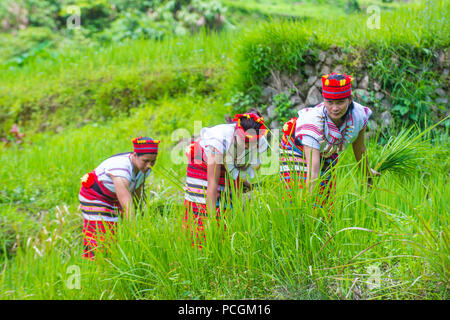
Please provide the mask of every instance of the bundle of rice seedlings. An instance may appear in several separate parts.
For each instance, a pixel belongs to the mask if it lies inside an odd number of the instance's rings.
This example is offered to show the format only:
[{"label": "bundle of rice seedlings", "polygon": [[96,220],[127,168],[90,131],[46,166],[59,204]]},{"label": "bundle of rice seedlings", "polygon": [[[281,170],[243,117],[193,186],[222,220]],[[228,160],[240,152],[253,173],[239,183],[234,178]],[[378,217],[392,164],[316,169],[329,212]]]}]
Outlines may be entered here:
[{"label": "bundle of rice seedlings", "polygon": [[426,156],[430,153],[426,151],[426,146],[429,146],[428,139],[422,139],[428,132],[449,118],[448,116],[432,126],[421,132],[413,126],[408,129],[402,129],[398,136],[394,137],[391,136],[379,155],[375,160],[376,165],[372,167],[377,171],[381,173],[388,171],[400,174],[408,177],[420,167],[420,164],[426,164]]},{"label": "bundle of rice seedlings", "polygon": [[384,146],[379,155],[375,160],[376,165],[374,167],[375,170],[381,173],[388,171],[397,173],[403,175],[408,175],[417,170],[420,164],[425,160],[424,146],[423,141],[418,139],[419,134],[412,128],[401,130],[398,136],[391,136],[387,143]]}]

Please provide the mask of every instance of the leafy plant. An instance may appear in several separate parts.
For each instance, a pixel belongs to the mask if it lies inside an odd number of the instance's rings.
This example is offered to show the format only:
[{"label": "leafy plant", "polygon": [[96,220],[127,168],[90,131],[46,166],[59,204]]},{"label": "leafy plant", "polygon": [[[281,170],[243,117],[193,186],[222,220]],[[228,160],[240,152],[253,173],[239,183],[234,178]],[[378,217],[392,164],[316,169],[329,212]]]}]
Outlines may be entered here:
[{"label": "leafy plant", "polygon": [[255,99],[249,94],[245,94],[241,92],[238,92],[232,96],[230,102],[225,103],[225,106],[231,107],[232,114],[233,113],[241,113],[247,111],[250,107],[254,107],[256,103]]},{"label": "leafy plant", "polygon": [[404,129],[396,136],[391,136],[390,138],[384,146],[379,155],[374,161],[375,164],[374,169],[382,173],[386,171],[394,172],[406,176],[410,176],[413,172],[417,171],[419,165],[424,160],[423,147],[423,143],[415,139],[418,134],[412,130],[412,126],[410,129]]},{"label": "leafy plant", "polygon": [[387,142],[383,147],[377,158],[373,162],[377,165],[371,166],[376,170],[380,172],[389,171],[397,173],[409,178],[420,168],[421,163],[423,167],[429,158],[429,156],[424,146],[428,144],[429,140],[421,138],[427,135],[432,129],[448,119],[448,116],[437,123],[421,132],[417,130],[417,126],[413,126],[408,129],[402,129],[397,136],[391,136]]},{"label": "leafy plant", "polygon": [[278,94],[273,97],[273,103],[275,107],[276,117],[276,118],[279,122],[283,123],[289,120],[290,118],[295,117],[296,113],[296,111],[293,107],[293,105],[288,95],[284,92],[283,92],[279,94]]}]

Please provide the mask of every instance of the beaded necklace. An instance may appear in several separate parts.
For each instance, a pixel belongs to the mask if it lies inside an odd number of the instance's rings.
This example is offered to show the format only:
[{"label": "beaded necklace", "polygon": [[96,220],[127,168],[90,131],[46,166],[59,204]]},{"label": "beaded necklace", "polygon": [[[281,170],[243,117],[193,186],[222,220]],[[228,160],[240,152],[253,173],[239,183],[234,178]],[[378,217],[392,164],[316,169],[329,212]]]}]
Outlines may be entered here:
[{"label": "beaded necklace", "polygon": [[[141,196],[139,200],[139,209],[142,213],[142,203],[144,200],[144,204],[146,202],[145,183],[146,178],[146,174],[142,172],[143,176],[143,180]],[[133,195],[136,190],[136,187],[138,182],[138,178],[137,177],[141,171],[138,171],[137,175],[136,173],[135,181],[133,189],[131,192]],[[133,168],[134,168],[134,165],[132,161],[131,160],[131,153],[128,157],[131,163]]]},{"label": "beaded necklace", "polygon": [[[337,147],[339,151],[342,151],[344,146],[345,142],[347,139],[346,134],[347,136],[347,129],[350,127],[347,125],[348,119],[348,117],[351,112],[348,112],[344,120],[345,126],[342,132],[339,133],[341,133],[341,138],[333,142],[330,142],[325,134],[325,128],[328,124],[328,118],[325,106],[323,106],[323,113],[325,117],[323,132],[324,132],[324,138],[327,143],[330,147],[329,149],[332,149],[333,147]],[[348,107],[349,109],[350,107],[351,103]],[[340,131],[339,128],[337,129]]]}]

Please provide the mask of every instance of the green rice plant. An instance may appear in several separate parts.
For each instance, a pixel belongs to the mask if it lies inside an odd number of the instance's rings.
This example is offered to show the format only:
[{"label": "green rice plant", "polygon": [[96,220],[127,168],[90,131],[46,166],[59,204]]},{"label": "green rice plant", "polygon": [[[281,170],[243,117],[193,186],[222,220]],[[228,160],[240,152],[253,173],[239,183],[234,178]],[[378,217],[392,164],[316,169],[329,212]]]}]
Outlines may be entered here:
[{"label": "green rice plant", "polygon": [[[143,214],[138,213],[128,222],[121,220],[115,244],[107,255],[91,262],[81,260],[81,221],[72,221],[72,226],[79,224],[78,233],[67,232],[58,234],[72,245],[56,241],[50,246],[33,242],[43,257],[30,245],[20,249],[17,258],[6,262],[4,271],[0,275],[0,295],[5,298],[24,299],[260,299],[392,299],[446,297],[445,292],[439,292],[444,280],[445,258],[448,253],[444,242],[433,243],[433,239],[447,223],[444,195],[448,192],[444,177],[437,175],[432,177],[436,185],[424,189],[419,179],[407,183],[411,192],[402,196],[376,188],[369,194],[360,188],[346,167],[338,167],[338,185],[333,207],[333,219],[325,220],[327,208],[313,208],[314,197],[302,196],[294,189],[291,201],[286,195],[285,188],[278,176],[256,177],[262,184],[246,197],[234,197],[233,209],[227,211],[219,225],[213,216],[208,221],[205,230],[206,242],[201,250],[192,246],[189,234],[183,231],[184,207],[174,198],[167,198],[165,206],[157,210],[151,206],[145,207]],[[73,290],[67,287],[69,265],[79,265],[81,273],[81,290]],[[395,188],[394,181],[383,179],[378,187],[389,190]],[[369,271],[374,268],[380,271],[375,287],[372,283],[373,277]],[[431,194],[435,194],[429,204],[422,204]],[[149,190],[156,189],[151,183]],[[160,171],[167,176],[169,171]],[[414,247],[430,249],[417,250]]]},{"label": "green rice plant", "polygon": [[414,138],[418,134],[410,129],[402,129],[397,136],[391,136],[383,148],[378,156],[374,161],[375,164],[374,169],[382,174],[386,171],[394,172],[403,175],[407,176],[417,170],[418,164],[425,160],[423,151],[423,143]]},{"label": "green rice plant", "polygon": [[381,173],[388,171],[402,175],[406,177],[417,171],[421,163],[423,164],[427,162],[429,158],[429,152],[427,152],[427,139],[420,139],[441,123],[445,121],[448,117],[447,117],[434,125],[421,132],[413,127],[406,129],[402,129],[397,136],[391,136],[377,157],[372,161],[377,165],[371,166],[377,171]]}]

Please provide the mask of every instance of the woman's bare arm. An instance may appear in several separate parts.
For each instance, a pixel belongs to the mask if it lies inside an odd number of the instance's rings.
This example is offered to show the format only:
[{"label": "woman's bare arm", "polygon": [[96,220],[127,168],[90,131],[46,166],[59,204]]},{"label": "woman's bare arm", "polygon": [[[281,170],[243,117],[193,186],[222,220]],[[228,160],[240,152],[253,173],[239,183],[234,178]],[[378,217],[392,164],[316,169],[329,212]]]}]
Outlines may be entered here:
[{"label": "woman's bare arm", "polygon": [[221,165],[213,161],[209,161],[207,167],[207,180],[208,184],[206,197],[207,199],[207,204],[209,212],[215,212],[216,208],[216,204],[218,195],[218,189],[221,170]]},{"label": "woman's bare arm", "polygon": [[318,149],[307,146],[304,146],[303,150],[305,159],[307,166],[306,185],[306,189],[311,192],[313,191],[318,178],[320,173],[320,152]]},{"label": "woman's bare arm", "polygon": [[118,177],[112,176],[110,175],[113,181],[115,187],[116,193],[116,195],[123,210],[123,214],[127,220],[130,216],[131,212],[132,197],[129,190],[129,184],[128,180],[122,177]]},{"label": "woman's bare arm", "polygon": [[[376,171],[371,168],[368,160],[367,151],[365,144],[365,139],[364,132],[365,134],[365,129],[364,129],[359,132],[357,139],[352,143],[353,150],[355,157],[356,160],[359,165],[359,167],[365,170],[369,185],[373,184],[372,183],[372,176],[375,175],[380,175],[380,173]],[[364,156],[365,160],[361,161]]]}]

